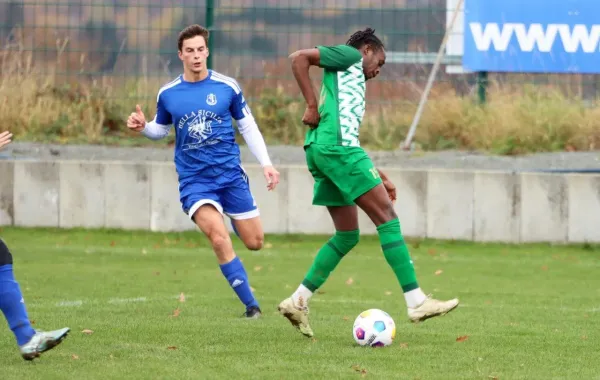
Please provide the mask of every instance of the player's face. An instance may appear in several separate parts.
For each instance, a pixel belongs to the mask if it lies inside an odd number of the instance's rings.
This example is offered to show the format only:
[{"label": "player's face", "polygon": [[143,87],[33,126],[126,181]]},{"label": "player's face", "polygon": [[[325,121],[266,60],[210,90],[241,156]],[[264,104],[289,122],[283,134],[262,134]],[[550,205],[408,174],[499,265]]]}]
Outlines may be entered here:
[{"label": "player's face", "polygon": [[385,63],[386,57],[385,50],[382,48],[374,50],[369,46],[367,46],[364,53],[363,64],[363,70],[366,80],[372,79],[379,75],[380,71],[382,67]]},{"label": "player's face", "polygon": [[194,37],[183,41],[182,48],[179,52],[179,58],[182,60],[185,70],[197,74],[206,69],[206,62],[209,52],[204,37],[200,36],[196,36]]}]

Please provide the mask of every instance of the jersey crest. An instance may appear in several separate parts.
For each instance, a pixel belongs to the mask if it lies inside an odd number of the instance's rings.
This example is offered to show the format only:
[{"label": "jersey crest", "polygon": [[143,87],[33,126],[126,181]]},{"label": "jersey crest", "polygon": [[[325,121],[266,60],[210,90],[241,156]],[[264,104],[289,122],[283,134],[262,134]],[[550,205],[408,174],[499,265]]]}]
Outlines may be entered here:
[{"label": "jersey crest", "polygon": [[212,106],[216,105],[217,101],[216,95],[212,93],[208,94],[208,95],[206,100],[207,104]]}]

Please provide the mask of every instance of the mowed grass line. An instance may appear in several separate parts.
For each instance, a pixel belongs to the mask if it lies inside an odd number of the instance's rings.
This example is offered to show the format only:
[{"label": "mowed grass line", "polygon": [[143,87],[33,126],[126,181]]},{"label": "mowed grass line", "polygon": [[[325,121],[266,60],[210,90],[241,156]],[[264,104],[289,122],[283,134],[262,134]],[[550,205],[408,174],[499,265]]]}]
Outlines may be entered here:
[{"label": "mowed grass line", "polygon": [[[304,338],[276,313],[276,304],[296,288],[326,236],[268,236],[264,250],[250,253],[233,237],[265,314],[262,320],[250,321],[239,318],[244,310],[224,279],[205,239],[196,232],[166,234],[142,232],[28,229],[0,228],[0,234],[15,253],[15,273],[22,287],[31,319],[43,330],[69,326],[73,332],[63,344],[34,363],[23,362],[8,328],[0,329],[0,378],[5,379],[301,379],[350,379],[354,378],[409,379],[530,379],[599,378],[600,298],[600,248],[593,246],[510,245],[423,241],[409,243],[422,289],[441,298],[460,297],[462,304],[454,313],[416,325],[407,322],[404,301],[396,279],[386,263],[376,237],[364,237],[357,247],[340,265],[311,303],[311,318],[315,339]],[[363,309],[380,308],[392,314],[398,326],[395,345],[381,349],[358,348],[351,337],[352,321]]]}]

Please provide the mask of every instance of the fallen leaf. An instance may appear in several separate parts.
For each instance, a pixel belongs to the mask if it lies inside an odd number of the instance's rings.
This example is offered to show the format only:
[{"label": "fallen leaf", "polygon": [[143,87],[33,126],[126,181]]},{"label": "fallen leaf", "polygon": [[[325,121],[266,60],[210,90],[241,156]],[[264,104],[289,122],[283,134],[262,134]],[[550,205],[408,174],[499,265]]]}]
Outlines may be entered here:
[{"label": "fallen leaf", "polygon": [[174,310],[172,315],[170,316],[174,317],[178,317],[180,314],[180,309],[178,308]]},{"label": "fallen leaf", "polygon": [[347,284],[345,285],[349,285],[353,284],[353,280],[351,277],[345,282]]},{"label": "fallen leaf", "polygon": [[156,244],[152,247],[155,249],[160,249],[161,247],[161,245],[157,243],[158,244]]},{"label": "fallen leaf", "polygon": [[155,272],[153,273],[157,276],[160,275],[160,272]]},{"label": "fallen leaf", "polygon": [[344,321],[348,321],[349,319],[349,317],[348,316],[344,316],[343,319]]},{"label": "fallen leaf", "polygon": [[583,340],[587,340],[589,338],[585,335],[584,335],[580,338]]},{"label": "fallen leaf", "polygon": [[317,342],[317,339],[316,338],[312,338],[312,342],[315,343]]},{"label": "fallen leaf", "polygon": [[444,272],[440,269],[438,269],[437,271],[436,269],[435,275],[439,275],[443,273]]},{"label": "fallen leaf", "polygon": [[170,346],[166,348],[169,350],[175,350],[178,348],[175,346]]},{"label": "fallen leaf", "polygon": [[116,245],[115,241],[111,241],[110,246],[115,246]]},{"label": "fallen leaf", "polygon": [[548,266],[546,265],[545,265],[540,268],[544,271],[547,271],[548,270]]},{"label": "fallen leaf", "polygon": [[270,243],[265,243],[264,248],[269,249],[270,249],[274,246]]},{"label": "fallen leaf", "polygon": [[489,378],[493,380],[498,380],[499,378],[497,376],[489,375]]},{"label": "fallen leaf", "polygon": [[484,302],[486,303],[484,304],[490,305],[493,303],[489,300],[488,300]]},{"label": "fallen leaf", "polygon": [[30,324],[33,325],[35,325],[36,321],[34,320],[30,320]]},{"label": "fallen leaf", "polygon": [[385,295],[389,296],[393,294],[392,293],[391,291],[387,291],[386,290]]},{"label": "fallen leaf", "polygon": [[319,290],[316,291],[317,294],[323,294],[327,293],[323,291],[319,289]]},{"label": "fallen leaf", "polygon": [[88,329],[84,329],[83,331],[82,329],[82,333],[89,335],[93,334],[95,332],[93,331]]},{"label": "fallen leaf", "polygon": [[184,301],[185,303],[185,296],[183,292],[182,292],[179,297],[179,302],[183,303]]},{"label": "fallen leaf", "polygon": [[364,377],[367,373],[367,370],[358,365],[352,365],[351,368],[353,371],[361,373]]},{"label": "fallen leaf", "polygon": [[463,342],[467,340],[468,340],[469,336],[467,335],[463,335],[465,336],[459,336],[456,340],[456,342]]},{"label": "fallen leaf", "polygon": [[254,267],[255,272],[256,271],[260,271],[262,268],[262,266],[258,266],[258,265]]},{"label": "fallen leaf", "polygon": [[78,355],[72,354],[72,356],[71,356],[73,360],[78,360],[79,358],[79,356]]},{"label": "fallen leaf", "polygon": [[437,254],[436,250],[434,249],[429,249],[428,252],[429,255],[434,256]]},{"label": "fallen leaf", "polygon": [[408,348],[408,343],[400,343],[400,347],[403,348]]}]

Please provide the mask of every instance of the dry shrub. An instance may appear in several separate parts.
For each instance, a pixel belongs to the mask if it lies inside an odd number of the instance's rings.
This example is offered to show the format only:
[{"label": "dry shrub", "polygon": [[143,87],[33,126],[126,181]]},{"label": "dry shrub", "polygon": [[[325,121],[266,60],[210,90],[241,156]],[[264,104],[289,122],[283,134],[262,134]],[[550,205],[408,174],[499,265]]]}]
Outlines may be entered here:
[{"label": "dry shrub", "polygon": [[[142,73],[137,77],[77,74],[63,77],[58,68],[62,52],[58,49],[55,62],[44,62],[43,71],[33,65],[31,51],[5,51],[0,58],[0,112],[18,139],[45,142],[137,145],[157,144],[125,129],[125,120],[137,103],[141,105],[148,119],[154,116],[156,94],[161,85],[173,78],[165,77],[149,77]],[[426,150],[460,149],[484,151],[499,154],[520,154],[532,152],[572,150],[595,150],[600,144],[600,108],[596,102],[586,103],[578,97],[569,96],[551,86],[529,85],[504,87],[494,83],[489,90],[489,102],[480,106],[473,97],[459,96],[444,82],[436,85],[426,106],[416,133],[415,142]],[[275,144],[302,145],[306,128],[301,122],[304,104],[297,88],[291,79],[276,71],[276,75],[265,74],[265,79],[250,79],[241,83],[248,94],[250,104],[268,143]],[[370,149],[396,149],[404,139],[414,116],[417,105],[413,97],[406,100],[391,95],[387,103],[369,103],[360,134],[363,145]],[[378,83],[380,89],[392,88],[391,83]],[[162,143],[172,143],[173,135]]]}]

